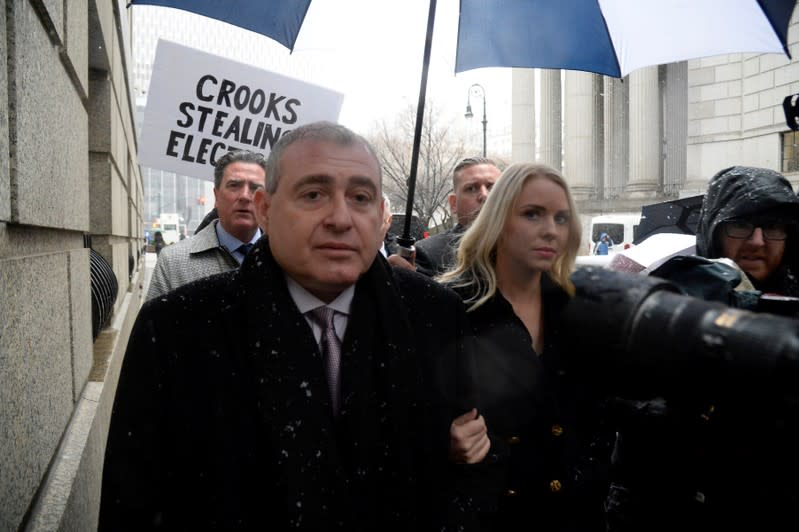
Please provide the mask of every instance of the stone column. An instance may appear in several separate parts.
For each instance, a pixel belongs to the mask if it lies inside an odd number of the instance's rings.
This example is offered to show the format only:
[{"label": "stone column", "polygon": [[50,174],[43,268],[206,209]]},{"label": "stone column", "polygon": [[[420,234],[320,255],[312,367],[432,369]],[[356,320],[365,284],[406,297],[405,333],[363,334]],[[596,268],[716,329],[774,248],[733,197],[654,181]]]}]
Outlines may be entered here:
[{"label": "stone column", "polygon": [[593,186],[596,174],[596,154],[594,133],[595,108],[593,74],[568,70],[565,74],[564,90],[565,94],[564,148],[564,173],[575,199],[588,199],[593,193]]},{"label": "stone column", "polygon": [[594,161],[593,165],[594,171],[594,179],[592,189],[592,198],[601,197],[601,192],[604,186],[604,147],[605,143],[604,114],[604,102],[603,83],[602,76],[598,75],[592,75],[592,79],[593,87],[592,91],[594,103],[592,126],[592,145],[594,152]]},{"label": "stone column", "polygon": [[629,77],[629,176],[625,191],[626,196],[630,198],[650,198],[656,195],[660,180],[660,118],[658,66],[639,69],[631,73]]},{"label": "stone column", "polygon": [[608,77],[603,77],[605,141],[604,146],[604,184],[602,194],[602,199],[612,199],[621,196],[629,173],[628,130],[628,113],[627,90],[628,84],[619,79]]},{"label": "stone column", "polygon": [[562,112],[561,89],[561,70],[540,69],[540,81],[541,103],[539,127],[540,127],[540,161],[560,170],[562,169]]},{"label": "stone column", "polygon": [[685,183],[687,171],[687,147],[688,125],[687,115],[688,107],[688,76],[687,61],[665,65],[666,81],[664,88],[663,109],[663,135],[664,139],[663,180],[664,193],[671,195],[679,193]]},{"label": "stone column", "polygon": [[512,76],[512,162],[521,162],[532,161],[536,160],[535,149],[535,94],[534,69],[513,68]]}]

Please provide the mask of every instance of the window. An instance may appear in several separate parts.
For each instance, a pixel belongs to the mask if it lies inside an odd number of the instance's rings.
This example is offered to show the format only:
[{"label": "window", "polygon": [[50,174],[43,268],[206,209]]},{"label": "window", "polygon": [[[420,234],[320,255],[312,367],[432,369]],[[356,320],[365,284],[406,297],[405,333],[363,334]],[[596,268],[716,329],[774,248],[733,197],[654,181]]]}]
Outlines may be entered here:
[{"label": "window", "polygon": [[790,131],[782,134],[782,162],[781,171],[786,173],[799,171],[799,131]]},{"label": "window", "polygon": [[624,224],[620,223],[598,223],[593,225],[592,232],[592,241],[597,242],[602,233],[607,233],[615,245],[616,244],[624,242]]}]

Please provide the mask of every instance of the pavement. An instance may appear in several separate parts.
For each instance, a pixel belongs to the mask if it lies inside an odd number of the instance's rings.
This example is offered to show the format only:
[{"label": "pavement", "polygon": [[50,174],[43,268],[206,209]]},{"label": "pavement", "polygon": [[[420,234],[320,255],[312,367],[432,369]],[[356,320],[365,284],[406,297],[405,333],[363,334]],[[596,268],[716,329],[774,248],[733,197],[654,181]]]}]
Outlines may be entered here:
[{"label": "pavement", "polygon": [[144,274],[143,281],[141,285],[142,300],[146,300],[146,295],[149,289],[149,286],[154,268],[157,260],[157,253],[146,252],[144,259]]}]

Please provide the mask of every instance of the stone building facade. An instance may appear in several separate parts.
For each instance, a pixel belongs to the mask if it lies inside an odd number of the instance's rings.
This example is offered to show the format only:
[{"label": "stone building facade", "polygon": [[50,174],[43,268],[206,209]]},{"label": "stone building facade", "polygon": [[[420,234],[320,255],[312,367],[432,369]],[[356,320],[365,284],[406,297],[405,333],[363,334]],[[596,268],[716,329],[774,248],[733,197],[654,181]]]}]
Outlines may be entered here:
[{"label": "stone building facade", "polygon": [[[783,98],[799,92],[799,11],[795,11],[789,28],[788,45],[793,59],[777,54],[734,54],[640,69],[621,80],[583,72],[540,70],[536,86],[529,71],[513,71],[513,161],[535,157],[564,171],[583,215],[589,216],[610,212],[637,211],[643,204],[704,193],[708,180],[720,169],[738,164],[771,168],[785,173],[795,184],[799,182],[799,136],[787,127],[782,107]],[[537,116],[530,103],[538,99]],[[532,97],[537,87],[538,98]]]},{"label": "stone building facade", "polygon": [[[129,25],[124,0],[5,0],[0,13],[0,452],[0,531],[96,530],[104,447],[117,373],[133,320],[141,304],[142,258],[142,180],[136,157],[132,91],[129,85]],[[116,277],[117,296],[98,300],[92,289],[96,261],[105,265],[105,280]],[[94,336],[92,308],[104,310],[107,318]]]}]

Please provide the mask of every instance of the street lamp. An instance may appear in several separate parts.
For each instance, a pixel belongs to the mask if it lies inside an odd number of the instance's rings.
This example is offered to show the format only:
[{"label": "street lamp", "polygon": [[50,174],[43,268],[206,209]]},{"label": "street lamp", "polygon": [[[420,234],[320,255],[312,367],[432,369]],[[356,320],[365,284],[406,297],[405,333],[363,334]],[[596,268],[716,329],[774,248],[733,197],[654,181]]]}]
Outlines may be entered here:
[{"label": "street lamp", "polygon": [[473,89],[480,89],[479,93],[483,101],[483,114],[482,118],[483,134],[483,157],[486,157],[486,137],[487,129],[486,104],[485,89],[479,84],[472,84],[467,92],[467,105],[465,114],[465,118],[470,119],[473,117],[470,101],[471,95]]}]

